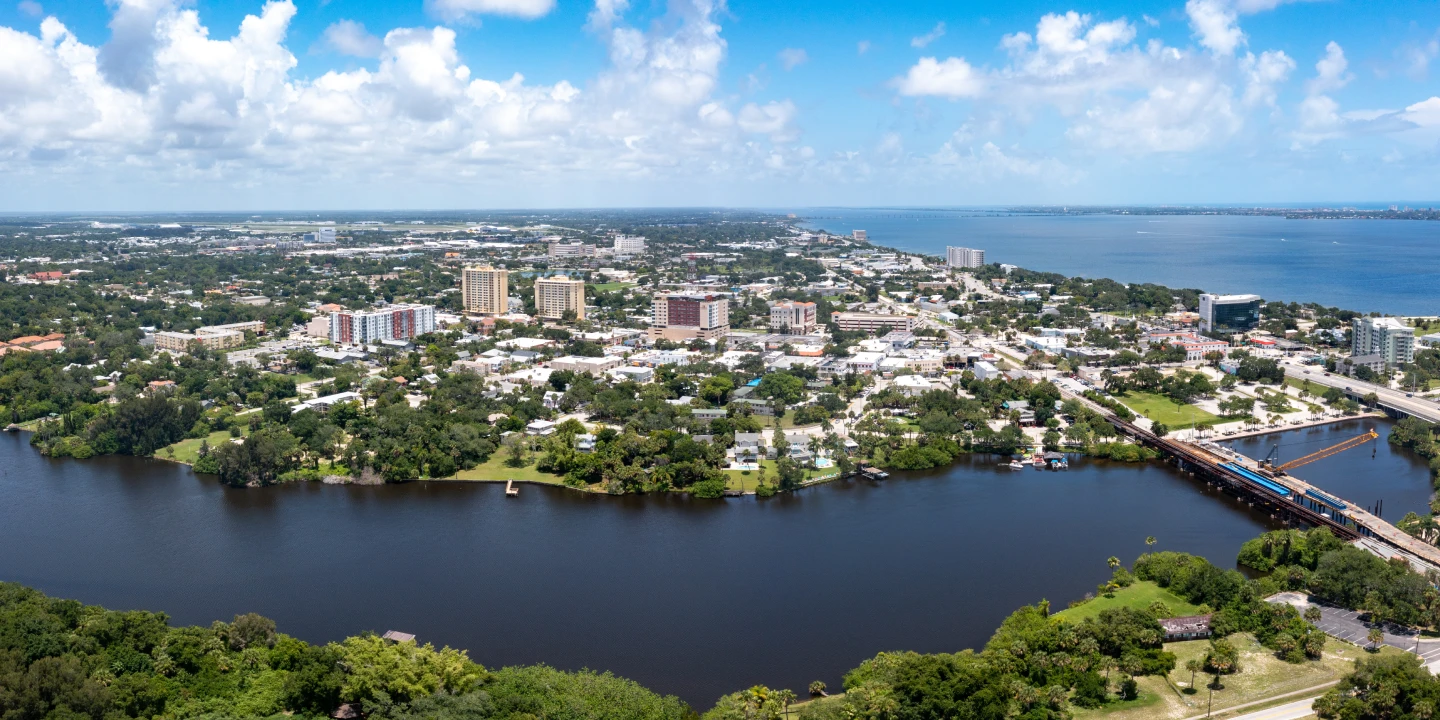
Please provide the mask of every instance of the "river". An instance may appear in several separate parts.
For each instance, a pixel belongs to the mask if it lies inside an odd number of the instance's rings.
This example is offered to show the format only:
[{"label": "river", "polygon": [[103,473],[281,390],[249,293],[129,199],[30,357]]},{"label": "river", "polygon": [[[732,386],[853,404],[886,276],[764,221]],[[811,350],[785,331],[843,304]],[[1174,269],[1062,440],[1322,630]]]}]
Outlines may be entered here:
[{"label": "river", "polygon": [[[0,577],[90,603],[167,611],[177,623],[202,624],[252,610],[273,617],[283,631],[320,643],[369,629],[412,631],[423,641],[462,647],[486,665],[546,662],[558,667],[608,669],[707,709],[719,695],[757,683],[803,690],[812,679],[838,687],[842,673],[880,650],[952,651],[982,645],[1004,616],[1020,605],[1048,597],[1058,609],[1107,578],[1106,557],[1134,560],[1151,534],[1160,548],[1195,552],[1230,567],[1242,542],[1271,526],[1269,518],[1161,464],[1130,465],[1075,459],[1068,471],[1009,470],[980,455],[938,472],[902,474],[884,482],[846,481],[765,500],[702,501],[677,496],[616,498],[527,485],[511,500],[498,485],[419,483],[373,487],[304,485],[245,490],[226,488],[165,461],[118,457],[80,461],[44,459],[18,433],[0,436]],[[1357,503],[1385,498],[1387,518],[1424,508],[1429,492],[1424,465],[1381,442],[1307,467],[1298,474]],[[1280,435],[1316,448],[1359,432],[1360,423]],[[1300,448],[1286,445],[1281,457],[1295,457]]]},{"label": "river", "polygon": [[948,245],[985,249],[989,263],[1008,263],[1035,270],[1131,283],[1150,282],[1174,288],[1193,288],[1222,293],[1255,293],[1269,300],[1311,302],[1358,311],[1411,315],[1440,315],[1440,296],[1433,290],[1440,285],[1440,222],[1393,220],[1287,220],[1279,217],[1239,216],[1016,215],[972,210],[934,209],[821,209],[806,211],[806,226],[846,234],[864,228],[871,243],[908,251],[943,256]]}]

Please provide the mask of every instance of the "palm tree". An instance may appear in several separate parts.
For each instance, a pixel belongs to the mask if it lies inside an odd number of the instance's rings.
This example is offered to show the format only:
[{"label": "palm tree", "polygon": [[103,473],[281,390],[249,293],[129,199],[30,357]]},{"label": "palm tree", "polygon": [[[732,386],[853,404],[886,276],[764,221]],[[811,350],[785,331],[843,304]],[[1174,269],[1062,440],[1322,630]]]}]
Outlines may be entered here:
[{"label": "palm tree", "polygon": [[776,699],[780,704],[782,708],[782,712],[788,717],[788,709],[791,704],[795,702],[797,698],[794,692],[788,689],[781,689],[777,694]]},{"label": "palm tree", "polygon": [[1113,570],[1119,567],[1121,563],[1118,557],[1112,556],[1107,559],[1107,564],[1109,568]]},{"label": "palm tree", "polygon": [[1367,633],[1366,638],[1370,645],[1371,652],[1378,651],[1378,645],[1384,641],[1384,633],[1379,627],[1372,627]]},{"label": "palm tree", "polygon": [[1144,543],[1148,546],[1153,546],[1157,543],[1157,539],[1153,536],[1147,536]]},{"label": "palm tree", "polygon": [[1323,615],[1321,610],[1318,606],[1310,605],[1304,612],[1304,620],[1313,624],[1317,623],[1322,619]]},{"label": "palm tree", "polygon": [[1191,672],[1190,687],[1193,691],[1195,674],[1203,668],[1203,664],[1197,658],[1191,658],[1185,662],[1185,669]]},{"label": "palm tree", "polygon": [[808,690],[811,696],[822,697],[827,696],[827,686],[825,682],[818,680],[809,683]]}]

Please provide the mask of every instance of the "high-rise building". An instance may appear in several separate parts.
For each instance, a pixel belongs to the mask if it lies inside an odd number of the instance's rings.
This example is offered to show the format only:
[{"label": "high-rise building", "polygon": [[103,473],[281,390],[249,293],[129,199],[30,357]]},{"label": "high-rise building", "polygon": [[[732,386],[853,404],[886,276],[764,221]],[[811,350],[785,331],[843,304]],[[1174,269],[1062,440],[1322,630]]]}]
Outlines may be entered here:
[{"label": "high-rise building", "polygon": [[554,319],[562,319],[566,311],[573,312],[575,320],[583,320],[585,316],[584,289],[585,284],[583,280],[571,278],[561,275],[537,279],[535,283],[535,304],[538,315],[543,318]]},{"label": "high-rise building", "polygon": [[866,230],[857,230],[852,230],[852,237],[855,241],[862,242],[868,242],[868,234]]},{"label": "high-rise building", "polygon": [[947,265],[952,268],[977,268],[985,265],[985,250],[949,246],[946,253]]},{"label": "high-rise building", "polygon": [[671,294],[660,293],[654,296],[652,307],[652,325],[648,335],[653,339],[681,340],[697,338],[708,339],[720,337],[729,332],[728,302],[726,298],[712,295]]},{"label": "high-rise building", "polygon": [[464,308],[468,311],[483,314],[500,315],[508,312],[508,271],[488,266],[465,267],[462,272],[462,299]]},{"label": "high-rise building", "polygon": [[809,334],[817,327],[816,304],[812,302],[780,302],[770,306],[770,328],[778,333],[800,335]]},{"label": "high-rise building", "polygon": [[1261,297],[1252,294],[1230,295],[1207,294],[1199,295],[1200,331],[1205,332],[1242,332],[1254,329],[1258,325],[1260,318]]},{"label": "high-rise building", "polygon": [[1387,367],[1395,367],[1401,364],[1413,362],[1415,341],[1413,328],[1394,318],[1386,317],[1375,318],[1369,317],[1352,318],[1352,356],[1377,355],[1381,357]]},{"label": "high-rise building", "polygon": [[642,236],[635,236],[617,235],[614,240],[613,250],[617,254],[637,254],[645,252],[646,248],[646,239]]},{"label": "high-rise building", "polygon": [[388,306],[379,310],[364,312],[336,311],[331,313],[329,337],[332,342],[351,344],[375,343],[385,340],[406,340],[436,330],[435,313],[433,306],[406,304]]}]

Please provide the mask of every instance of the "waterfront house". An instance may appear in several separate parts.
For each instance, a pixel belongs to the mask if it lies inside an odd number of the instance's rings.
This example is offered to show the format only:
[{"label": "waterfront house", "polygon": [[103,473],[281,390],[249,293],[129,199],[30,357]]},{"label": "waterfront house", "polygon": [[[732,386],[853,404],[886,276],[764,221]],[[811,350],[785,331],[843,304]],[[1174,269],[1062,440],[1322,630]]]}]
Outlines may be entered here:
[{"label": "waterfront house", "polygon": [[1200,639],[1208,638],[1211,634],[1211,614],[1163,619],[1159,620],[1163,630],[1165,642]]}]

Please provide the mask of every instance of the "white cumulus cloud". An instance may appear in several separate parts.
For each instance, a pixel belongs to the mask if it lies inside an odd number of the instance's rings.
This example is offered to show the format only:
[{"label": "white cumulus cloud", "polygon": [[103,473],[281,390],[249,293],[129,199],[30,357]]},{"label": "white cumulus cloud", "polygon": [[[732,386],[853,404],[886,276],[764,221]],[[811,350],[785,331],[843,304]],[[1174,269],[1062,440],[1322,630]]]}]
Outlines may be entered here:
[{"label": "white cumulus cloud", "polygon": [[913,96],[939,96],[953,99],[977,97],[985,91],[984,76],[962,58],[952,57],[940,62],[935,57],[924,57],[911,67],[905,76],[896,80],[895,84],[902,95]]},{"label": "white cumulus cloud", "polygon": [[383,47],[382,41],[367,31],[362,23],[346,19],[338,21],[327,27],[322,35],[324,47],[339,53],[359,57],[378,57]]},{"label": "white cumulus cloud", "polygon": [[606,69],[584,82],[531,83],[521,74],[489,79],[473,72],[458,52],[455,32],[445,26],[391,29],[378,39],[357,23],[335,23],[324,34],[325,47],[374,60],[363,67],[305,78],[285,40],[297,7],[288,0],[270,0],[228,37],[203,24],[198,10],[179,0],[121,0],[111,23],[116,37],[104,47],[87,46],[54,17],[44,20],[39,36],[0,26],[0,176],[15,180],[44,166],[48,178],[80,177],[167,183],[210,180],[233,186],[264,185],[280,178],[405,176],[415,181],[453,182],[466,178],[515,185],[521,175],[541,177],[693,177],[700,173],[760,171],[779,153],[788,169],[807,160],[799,150],[772,146],[798,139],[797,109],[789,100],[750,104],[736,111],[714,94],[727,47],[715,18],[722,7],[713,0],[684,0],[673,5],[665,21],[645,30],[623,25],[621,2],[603,0],[596,8],[610,25],[601,34],[610,55]]}]

